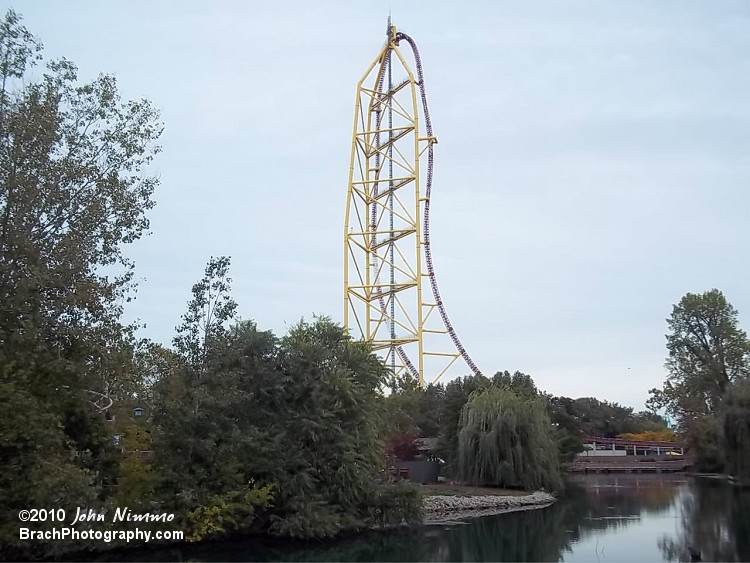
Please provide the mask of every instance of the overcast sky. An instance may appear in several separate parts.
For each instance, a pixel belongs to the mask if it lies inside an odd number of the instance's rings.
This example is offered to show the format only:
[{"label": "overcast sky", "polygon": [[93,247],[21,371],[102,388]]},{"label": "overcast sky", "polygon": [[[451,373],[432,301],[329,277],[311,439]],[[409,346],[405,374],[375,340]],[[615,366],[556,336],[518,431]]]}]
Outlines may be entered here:
[{"label": "overcast sky", "polygon": [[[750,231],[747,220],[750,197],[750,2],[733,2],[476,2],[471,4],[448,1],[392,3],[393,22],[417,41],[421,52],[437,145],[431,228],[435,268],[447,310],[465,346],[483,371],[520,370],[532,375],[540,388],[568,397],[591,396],[641,408],[649,390],[664,381],[666,317],[683,294],[720,288],[739,311],[744,327],[750,326]],[[319,313],[342,320],[342,233],[356,82],[384,42],[388,2],[130,1],[124,2],[27,0],[7,4],[23,14],[27,28],[44,41],[47,57],[65,56],[78,64],[83,81],[105,71],[116,74],[124,98],[148,97],[160,109],[166,128],[153,172],[162,178],[151,220],[152,234],[128,249],[141,280],[137,302],[126,312],[148,324],[142,334],[167,344],[210,255],[231,255],[235,294],[241,315],[279,333],[303,316]]]}]

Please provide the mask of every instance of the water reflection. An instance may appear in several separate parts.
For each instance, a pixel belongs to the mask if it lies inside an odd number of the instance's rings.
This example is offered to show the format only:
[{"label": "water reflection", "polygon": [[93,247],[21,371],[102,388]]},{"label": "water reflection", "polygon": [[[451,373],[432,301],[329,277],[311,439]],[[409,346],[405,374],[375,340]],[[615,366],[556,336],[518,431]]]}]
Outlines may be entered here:
[{"label": "water reflection", "polygon": [[750,561],[750,491],[736,489],[719,482],[703,480],[698,486],[690,487],[680,500],[680,526],[676,534],[665,534],[659,541],[659,546],[665,559],[671,561],[690,561],[699,553],[703,561]]},{"label": "water reflection", "polygon": [[573,479],[559,502],[545,509],[471,519],[460,524],[427,526],[365,535],[319,543],[252,541],[215,543],[178,549],[130,552],[119,554],[120,560],[253,561],[594,561],[659,561],[691,561],[691,550],[700,551],[704,560],[738,561],[750,559],[750,492],[741,493],[724,484],[664,475],[592,475]]}]

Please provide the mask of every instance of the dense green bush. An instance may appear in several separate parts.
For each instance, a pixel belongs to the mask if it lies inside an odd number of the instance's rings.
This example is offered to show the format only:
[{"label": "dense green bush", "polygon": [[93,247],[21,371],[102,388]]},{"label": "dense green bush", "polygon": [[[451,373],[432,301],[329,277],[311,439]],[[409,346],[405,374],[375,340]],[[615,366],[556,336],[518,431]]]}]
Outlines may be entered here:
[{"label": "dense green bush", "polygon": [[366,509],[368,517],[376,527],[389,527],[421,523],[423,518],[423,498],[420,486],[404,481],[391,484],[385,484],[376,488],[374,492],[374,498]]}]

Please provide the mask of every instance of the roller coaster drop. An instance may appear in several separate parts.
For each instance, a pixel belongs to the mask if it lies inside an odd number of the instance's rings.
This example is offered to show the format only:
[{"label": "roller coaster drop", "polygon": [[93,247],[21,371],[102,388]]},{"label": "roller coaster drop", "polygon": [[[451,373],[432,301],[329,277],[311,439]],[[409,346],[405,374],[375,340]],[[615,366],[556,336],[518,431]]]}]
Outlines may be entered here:
[{"label": "roller coaster drop", "polygon": [[[478,375],[480,371],[466,352],[449,320],[438,289],[430,247],[430,202],[432,187],[434,137],[427,102],[421,61],[415,41],[388,22],[386,43],[358,83],[344,231],[344,325],[352,334],[370,341],[397,377],[412,376],[422,385],[441,379],[461,357],[471,371]],[[401,41],[408,44],[412,52],[416,74],[411,69],[399,47]],[[432,296],[426,297],[422,285],[424,277],[429,279]],[[420,113],[423,118],[424,131],[420,130]]]}]

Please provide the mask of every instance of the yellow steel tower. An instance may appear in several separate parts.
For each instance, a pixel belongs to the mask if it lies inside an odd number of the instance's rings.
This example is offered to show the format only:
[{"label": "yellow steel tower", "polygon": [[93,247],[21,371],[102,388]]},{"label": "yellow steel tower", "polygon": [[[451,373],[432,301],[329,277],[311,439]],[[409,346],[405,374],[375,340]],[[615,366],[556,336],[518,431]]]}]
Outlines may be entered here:
[{"label": "yellow steel tower", "polygon": [[[415,42],[389,23],[386,43],[358,82],[344,230],[344,325],[353,335],[369,340],[397,376],[412,375],[421,384],[434,382],[447,373],[461,356],[473,373],[480,373],[462,346],[448,318],[439,293],[430,251],[429,216],[432,182],[433,148],[437,141],[433,134],[427,105],[420,57]],[[411,48],[414,65],[413,71],[399,46],[403,41]],[[423,286],[426,278],[432,291],[427,292]]]}]

